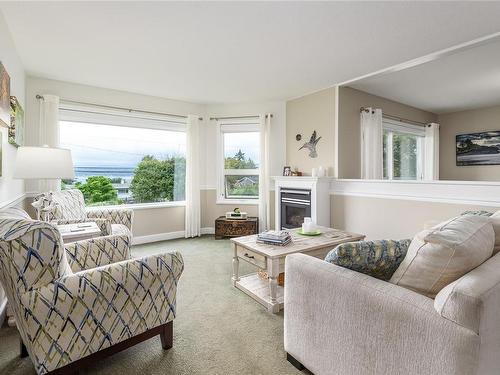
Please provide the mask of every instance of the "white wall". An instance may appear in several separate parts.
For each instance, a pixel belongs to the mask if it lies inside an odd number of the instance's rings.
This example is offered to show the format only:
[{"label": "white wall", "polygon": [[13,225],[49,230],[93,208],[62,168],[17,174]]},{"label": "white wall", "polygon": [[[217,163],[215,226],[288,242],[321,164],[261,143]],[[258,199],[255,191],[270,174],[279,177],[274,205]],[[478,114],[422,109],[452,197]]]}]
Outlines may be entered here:
[{"label": "white wall", "polygon": [[[23,66],[14,46],[11,36],[4,19],[2,13],[0,13],[0,60],[6,69],[10,77],[11,89],[11,95],[16,96],[23,107],[25,108],[25,75]],[[15,180],[12,178],[13,174],[13,169],[17,148],[8,143],[8,129],[1,126],[2,142],[1,146],[2,150],[2,175],[0,178],[0,207],[3,207],[14,202],[24,194],[24,182],[21,180]],[[2,324],[5,316],[6,304],[7,301],[4,290],[0,287],[0,327]]]},{"label": "white wall", "polygon": [[[14,46],[11,36],[2,14],[0,12],[0,60],[5,67],[10,77],[11,89],[11,95],[16,96],[23,107],[26,108],[25,101],[25,75],[23,66]],[[2,139],[2,175],[0,178],[0,207],[20,197],[24,192],[24,181],[13,179],[13,167],[17,148],[8,143],[8,131],[6,127],[1,127]]]}]

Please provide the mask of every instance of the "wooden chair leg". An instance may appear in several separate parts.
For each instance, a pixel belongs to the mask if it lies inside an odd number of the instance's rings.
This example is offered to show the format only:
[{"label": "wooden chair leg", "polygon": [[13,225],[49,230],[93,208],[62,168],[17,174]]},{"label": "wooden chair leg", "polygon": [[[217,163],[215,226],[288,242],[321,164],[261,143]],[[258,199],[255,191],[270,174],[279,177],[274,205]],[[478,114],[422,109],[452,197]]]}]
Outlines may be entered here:
[{"label": "wooden chair leg", "polygon": [[20,339],[20,357],[23,358],[27,357],[28,355],[27,349],[26,348],[21,338]]},{"label": "wooden chair leg", "polygon": [[167,350],[173,347],[173,321],[170,321],[170,322],[164,325],[163,326],[160,335],[163,350]]}]

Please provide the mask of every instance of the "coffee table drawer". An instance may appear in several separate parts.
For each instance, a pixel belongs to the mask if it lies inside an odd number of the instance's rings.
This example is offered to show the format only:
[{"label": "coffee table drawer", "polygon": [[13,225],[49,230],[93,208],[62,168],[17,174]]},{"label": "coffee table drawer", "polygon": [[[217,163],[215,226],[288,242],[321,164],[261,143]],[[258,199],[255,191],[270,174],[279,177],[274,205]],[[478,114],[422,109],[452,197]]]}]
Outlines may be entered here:
[{"label": "coffee table drawer", "polygon": [[266,259],[265,257],[250,250],[240,247],[237,248],[237,253],[238,257],[245,260],[250,263],[251,263],[260,268],[265,269],[266,269]]}]

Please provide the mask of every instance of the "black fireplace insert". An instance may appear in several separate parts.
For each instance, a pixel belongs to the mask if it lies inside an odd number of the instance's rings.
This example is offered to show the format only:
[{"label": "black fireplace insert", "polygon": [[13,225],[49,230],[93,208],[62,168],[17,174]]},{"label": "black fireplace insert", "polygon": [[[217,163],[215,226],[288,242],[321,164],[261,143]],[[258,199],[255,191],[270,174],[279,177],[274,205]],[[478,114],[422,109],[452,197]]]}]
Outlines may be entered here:
[{"label": "black fireplace insert", "polygon": [[302,189],[290,189],[281,189],[280,194],[281,216],[281,229],[291,229],[300,227],[304,221],[304,217],[311,217],[311,191]]}]

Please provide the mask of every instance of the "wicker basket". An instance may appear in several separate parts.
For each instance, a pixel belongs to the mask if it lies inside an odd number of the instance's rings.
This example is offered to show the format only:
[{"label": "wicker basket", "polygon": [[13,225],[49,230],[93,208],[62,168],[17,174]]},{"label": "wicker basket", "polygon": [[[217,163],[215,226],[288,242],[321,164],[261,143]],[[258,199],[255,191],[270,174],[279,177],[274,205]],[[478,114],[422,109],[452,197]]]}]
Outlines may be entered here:
[{"label": "wicker basket", "polygon": [[[263,280],[268,280],[269,278],[267,271],[260,269],[259,268],[258,274],[259,278],[260,278]],[[279,274],[278,277],[277,281],[279,286],[284,287],[285,277],[285,276],[284,272],[283,272]]]}]

